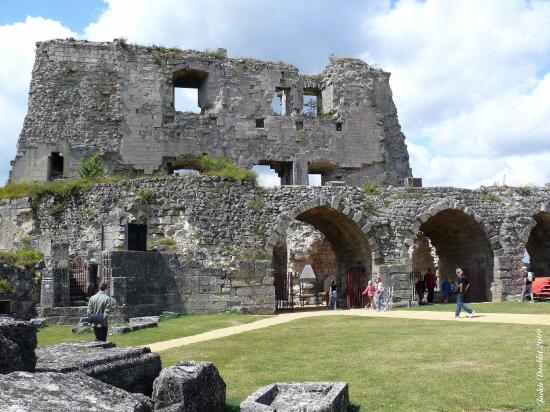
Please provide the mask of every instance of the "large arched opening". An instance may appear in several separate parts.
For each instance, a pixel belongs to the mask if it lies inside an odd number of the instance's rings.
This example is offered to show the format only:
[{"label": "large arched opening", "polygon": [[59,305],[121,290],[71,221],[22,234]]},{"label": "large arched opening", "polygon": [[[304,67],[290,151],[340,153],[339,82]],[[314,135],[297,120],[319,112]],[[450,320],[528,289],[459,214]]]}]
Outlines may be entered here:
[{"label": "large arched opening", "polygon": [[[318,239],[318,246],[315,253],[308,262],[312,266],[315,278],[312,282],[315,288],[314,293],[318,305],[324,305],[326,301],[326,294],[330,281],[334,279],[338,289],[338,307],[358,307],[362,305],[361,293],[372,273],[372,253],[369,243],[364,234],[355,221],[345,214],[328,206],[324,205],[311,208],[295,216],[293,220],[307,224],[322,234],[322,238]],[[285,302],[290,306],[298,304],[303,305],[305,301],[298,296],[302,291],[302,286],[296,287],[300,281],[300,271],[302,266],[292,267],[289,257],[293,252],[288,248],[287,235],[289,230],[283,235],[282,234],[273,249],[273,256],[272,265],[275,276],[276,296],[278,308],[285,308]]]},{"label": "large arched opening", "polygon": [[462,267],[470,283],[470,290],[467,299],[471,302],[479,302],[491,300],[491,284],[493,280],[493,253],[489,240],[476,220],[464,212],[454,209],[445,209],[432,216],[421,225],[413,243],[411,254],[411,262],[412,266],[411,281],[415,282],[419,276],[423,276],[430,267],[436,271],[438,280],[438,288],[446,278],[452,283],[455,278],[455,271],[457,267]]},{"label": "large arched opening", "polygon": [[533,216],[536,224],[531,231],[526,245],[526,249],[529,259],[529,270],[533,272],[536,277],[550,277],[550,212],[540,212]]}]

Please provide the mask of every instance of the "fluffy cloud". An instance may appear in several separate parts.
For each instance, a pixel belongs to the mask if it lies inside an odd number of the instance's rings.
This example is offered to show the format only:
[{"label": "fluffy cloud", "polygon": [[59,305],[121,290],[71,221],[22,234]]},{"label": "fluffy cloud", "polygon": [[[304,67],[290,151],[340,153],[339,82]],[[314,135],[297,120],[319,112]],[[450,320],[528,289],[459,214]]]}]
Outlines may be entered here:
[{"label": "fluffy cloud", "polygon": [[431,185],[442,184],[472,187],[490,181],[501,181],[507,175],[507,182],[542,184],[550,180],[550,168],[543,165],[550,163],[550,75],[543,75],[550,70],[550,2],[514,0],[466,0],[458,2],[439,0],[416,1],[402,0],[396,6],[374,16],[364,25],[365,35],[370,46],[364,54],[365,59],[375,62],[392,73],[392,87],[402,126],[408,138],[413,172]]},{"label": "fluffy cloud", "polygon": [[21,129],[26,109],[28,89],[30,82],[34,58],[35,42],[42,40],[47,40],[53,38],[75,37],[76,35],[58,22],[37,17],[27,17],[26,21],[13,24],[0,26],[0,60],[2,64],[2,70],[0,70],[0,184],[6,179],[10,168],[9,161],[14,159],[17,139]]}]

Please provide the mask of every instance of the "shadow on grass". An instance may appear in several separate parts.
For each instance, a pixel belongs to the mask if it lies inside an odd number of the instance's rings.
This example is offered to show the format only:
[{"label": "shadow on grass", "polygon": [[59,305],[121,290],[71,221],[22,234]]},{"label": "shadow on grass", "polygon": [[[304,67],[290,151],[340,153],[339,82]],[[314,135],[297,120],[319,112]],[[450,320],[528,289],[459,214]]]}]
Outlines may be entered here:
[{"label": "shadow on grass", "polygon": [[348,407],[347,411],[350,412],[359,412],[361,410],[361,406],[359,405],[353,404],[349,404]]}]

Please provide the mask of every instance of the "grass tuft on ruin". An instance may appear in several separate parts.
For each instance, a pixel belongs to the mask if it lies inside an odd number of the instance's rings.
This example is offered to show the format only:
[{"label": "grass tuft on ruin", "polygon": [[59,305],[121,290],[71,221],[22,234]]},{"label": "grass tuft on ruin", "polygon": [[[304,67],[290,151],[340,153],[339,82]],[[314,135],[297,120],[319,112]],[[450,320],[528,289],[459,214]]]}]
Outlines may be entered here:
[{"label": "grass tuft on ruin", "polygon": [[235,181],[241,181],[247,179],[253,180],[256,184],[258,175],[252,170],[236,164],[230,159],[226,157],[212,157],[208,155],[203,155],[199,160],[199,168],[202,174],[206,175],[222,177]]}]

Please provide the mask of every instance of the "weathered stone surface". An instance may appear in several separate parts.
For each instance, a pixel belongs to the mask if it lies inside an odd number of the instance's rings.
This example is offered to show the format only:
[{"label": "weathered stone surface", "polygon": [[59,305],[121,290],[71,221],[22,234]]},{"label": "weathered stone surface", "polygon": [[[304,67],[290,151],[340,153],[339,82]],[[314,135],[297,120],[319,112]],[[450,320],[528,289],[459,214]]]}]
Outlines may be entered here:
[{"label": "weathered stone surface", "polygon": [[[102,43],[68,40],[38,42],[30,90],[29,109],[17,147],[17,154],[11,177],[15,181],[48,179],[48,159],[55,153],[63,153],[65,167],[61,175],[75,177],[78,160],[89,153],[97,153],[111,174],[165,174],[182,167],[191,167],[202,153],[227,156],[246,167],[267,162],[279,173],[286,184],[308,184],[308,173],[321,173],[325,181],[336,180],[358,185],[367,178],[385,184],[402,185],[405,177],[411,176],[404,135],[401,131],[389,83],[390,74],[357,59],[333,58],[328,66],[316,76],[301,75],[294,66],[280,62],[228,58],[225,51],[213,54],[190,50],[171,50],[127,44],[120,42]],[[198,90],[198,103],[202,113],[179,112],[175,108],[174,87],[189,87],[190,81]],[[303,95],[316,96],[318,106],[309,112]],[[273,101],[280,101],[281,112],[274,112]]]},{"label": "weathered stone surface", "polygon": [[241,412],[300,412],[304,411],[311,412],[346,412],[348,407],[349,399],[347,382],[293,382],[291,383],[277,383],[260,388],[241,403],[240,408]]},{"label": "weathered stone surface", "polygon": [[15,372],[0,376],[0,411],[27,411],[40,412],[63,411],[89,411],[146,412],[153,411],[153,401],[141,394],[133,394],[120,389],[83,374],[77,373],[66,374],[58,373],[40,373]]},{"label": "weathered stone surface", "polygon": [[38,358],[36,370],[40,372],[58,372],[63,373],[80,372],[130,392],[139,392],[147,395],[151,395],[153,382],[160,372],[161,368],[160,356],[146,347],[115,348],[113,343],[91,342],[81,342],[67,343],[38,348],[36,352]]},{"label": "weathered stone surface", "polygon": [[14,371],[18,371],[25,370],[17,344],[0,334],[0,374],[6,374]]},{"label": "weathered stone surface", "polygon": [[[5,263],[0,258],[0,281],[5,282],[11,287],[12,291],[7,293],[0,293],[0,301],[9,302],[8,306],[9,310],[5,313],[17,319],[29,320],[31,317],[36,316],[35,306],[39,303],[39,286],[36,280],[36,272],[42,268],[43,261],[39,263],[34,267],[20,267]],[[0,229],[4,230],[3,225]]]},{"label": "weathered stone surface", "polygon": [[5,346],[0,351],[0,373],[8,373],[16,370],[31,371],[35,371],[36,360],[35,349],[37,345],[36,332],[36,328],[32,323],[23,321],[17,321],[7,317],[0,317],[0,339]]},{"label": "weathered stone surface", "polygon": [[152,397],[155,403],[155,409],[168,412],[218,412],[224,411],[226,386],[217,369],[211,362],[182,361],[171,367],[164,369],[155,381]]}]

